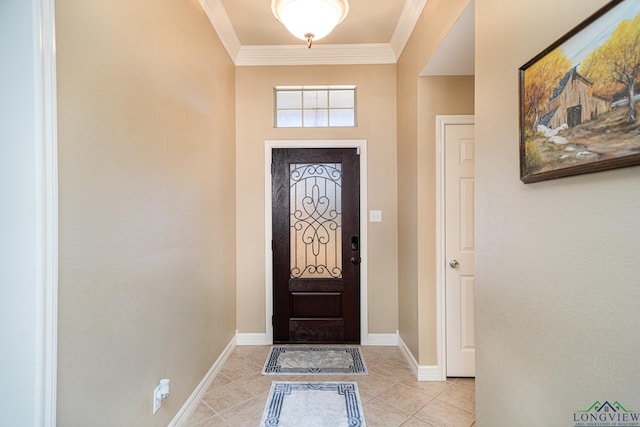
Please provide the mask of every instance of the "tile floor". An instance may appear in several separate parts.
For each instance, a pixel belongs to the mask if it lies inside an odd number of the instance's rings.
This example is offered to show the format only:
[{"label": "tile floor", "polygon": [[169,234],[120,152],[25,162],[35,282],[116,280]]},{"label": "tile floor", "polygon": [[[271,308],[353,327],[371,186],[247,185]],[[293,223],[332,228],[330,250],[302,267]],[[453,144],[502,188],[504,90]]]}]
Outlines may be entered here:
[{"label": "tile floor", "polygon": [[445,382],[417,382],[399,347],[362,347],[363,356],[369,372],[368,376],[262,376],[261,372],[270,346],[240,346],[235,348],[198,407],[187,423],[188,427],[210,427],[214,426],[237,427],[255,427],[259,426],[272,381],[357,381],[366,421],[369,427],[421,426],[430,427],[475,427],[475,383],[473,379],[451,379]]}]

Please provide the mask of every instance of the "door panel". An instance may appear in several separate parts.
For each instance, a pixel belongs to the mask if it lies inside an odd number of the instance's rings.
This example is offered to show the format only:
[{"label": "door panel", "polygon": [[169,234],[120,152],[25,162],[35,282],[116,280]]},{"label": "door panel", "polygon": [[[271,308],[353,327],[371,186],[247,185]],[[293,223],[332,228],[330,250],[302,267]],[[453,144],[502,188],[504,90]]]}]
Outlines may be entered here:
[{"label": "door panel", "polygon": [[462,276],[460,280],[460,307],[461,311],[460,318],[460,351],[475,351],[475,325],[474,310],[475,288],[475,277],[471,276]]},{"label": "door panel", "polygon": [[475,314],[474,310],[475,260],[475,247],[474,196],[475,192],[474,169],[474,126],[469,124],[450,124],[446,126],[444,138],[445,152],[445,254],[447,262],[445,280],[447,376],[475,377]]},{"label": "door panel", "polygon": [[273,335],[275,343],[312,342],[337,343],[360,343],[360,319],[359,216],[359,159],[356,149],[273,149],[272,154],[273,255],[274,265],[273,289],[274,301]]},{"label": "door panel", "polygon": [[290,319],[289,324],[289,342],[305,343],[309,342],[320,343],[340,343],[345,342],[344,335],[344,323],[342,318],[302,318],[298,317]]},{"label": "door panel", "polygon": [[339,317],[341,312],[341,293],[331,293],[311,292],[309,293],[291,292],[292,314],[293,318],[299,318],[305,316],[309,316],[313,317],[322,316]]}]

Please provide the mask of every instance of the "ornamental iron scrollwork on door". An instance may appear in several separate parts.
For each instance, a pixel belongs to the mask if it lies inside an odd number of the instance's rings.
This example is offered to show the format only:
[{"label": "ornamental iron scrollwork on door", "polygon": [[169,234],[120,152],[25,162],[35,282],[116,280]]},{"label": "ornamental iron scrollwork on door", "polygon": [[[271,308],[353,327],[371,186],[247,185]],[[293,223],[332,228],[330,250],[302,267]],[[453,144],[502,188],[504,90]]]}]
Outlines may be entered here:
[{"label": "ornamental iron scrollwork on door", "polygon": [[290,274],[292,278],[342,278],[342,208],[341,204],[342,186],[342,165],[338,163],[324,163],[320,164],[290,164],[290,219],[291,265]]}]

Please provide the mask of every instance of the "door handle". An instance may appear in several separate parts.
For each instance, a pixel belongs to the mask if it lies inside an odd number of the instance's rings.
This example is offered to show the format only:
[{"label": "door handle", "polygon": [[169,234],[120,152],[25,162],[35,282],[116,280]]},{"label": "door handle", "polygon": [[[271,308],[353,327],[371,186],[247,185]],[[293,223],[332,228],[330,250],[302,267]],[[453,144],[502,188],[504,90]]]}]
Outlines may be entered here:
[{"label": "door handle", "polygon": [[456,269],[459,268],[460,265],[458,261],[454,259],[453,259],[449,261],[449,265],[452,269]]},{"label": "door handle", "polygon": [[352,264],[357,265],[359,265],[361,262],[361,258],[359,257],[352,257],[351,260]]}]

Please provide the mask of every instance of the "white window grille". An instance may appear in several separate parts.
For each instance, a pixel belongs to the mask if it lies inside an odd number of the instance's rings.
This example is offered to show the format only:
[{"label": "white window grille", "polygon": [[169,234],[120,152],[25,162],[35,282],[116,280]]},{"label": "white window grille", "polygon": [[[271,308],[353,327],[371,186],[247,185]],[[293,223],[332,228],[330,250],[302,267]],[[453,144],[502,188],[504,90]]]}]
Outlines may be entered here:
[{"label": "white window grille", "polygon": [[278,86],[274,89],[275,111],[275,127],[280,128],[305,127],[356,127],[356,86]]}]

